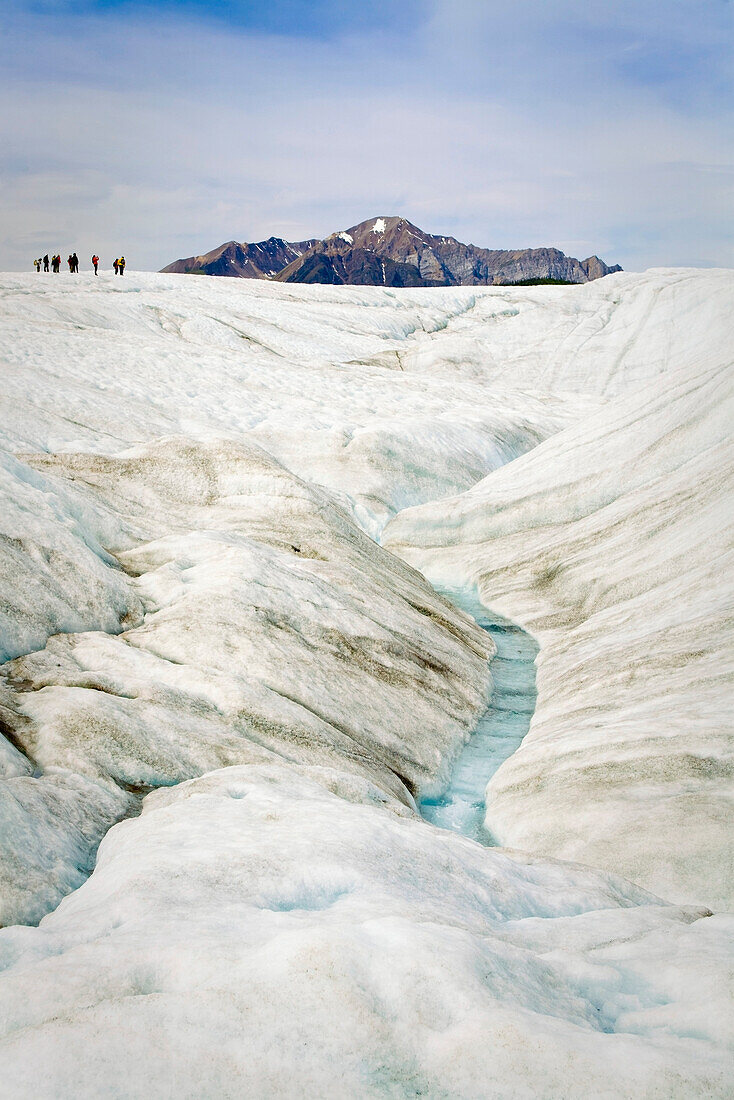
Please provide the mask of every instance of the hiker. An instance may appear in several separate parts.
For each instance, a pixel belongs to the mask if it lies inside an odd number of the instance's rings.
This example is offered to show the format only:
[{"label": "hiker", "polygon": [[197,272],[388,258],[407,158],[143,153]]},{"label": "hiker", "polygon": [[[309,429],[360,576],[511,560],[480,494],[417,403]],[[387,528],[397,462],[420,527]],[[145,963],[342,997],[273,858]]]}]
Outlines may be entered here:
[{"label": "hiker", "polygon": [[42,261],[39,259],[37,259],[33,261],[34,266],[38,274],[39,272],[40,274]]},{"label": "hiker", "polygon": [[53,273],[59,273],[60,262],[60,255],[54,254],[51,260],[51,264]]},{"label": "hiker", "polygon": [[96,255],[92,255],[92,262],[94,269],[95,277],[98,273],[98,269],[99,257]]},{"label": "hiker", "polygon": [[126,262],[124,256],[119,259],[118,263],[119,275],[123,276]]},{"label": "hiker", "polygon": [[44,272],[48,273],[49,271],[49,258],[48,254],[45,254],[43,258]]},{"label": "hiker", "polygon": [[68,255],[67,262],[70,273],[73,272],[73,259],[71,254]]},{"label": "hiker", "polygon": [[79,265],[79,261],[76,252],[74,252],[71,257],[72,265],[72,273],[78,273]]},{"label": "hiker", "polygon": [[119,274],[118,273],[119,265],[119,261],[117,258],[114,260],[113,267],[115,275]]}]

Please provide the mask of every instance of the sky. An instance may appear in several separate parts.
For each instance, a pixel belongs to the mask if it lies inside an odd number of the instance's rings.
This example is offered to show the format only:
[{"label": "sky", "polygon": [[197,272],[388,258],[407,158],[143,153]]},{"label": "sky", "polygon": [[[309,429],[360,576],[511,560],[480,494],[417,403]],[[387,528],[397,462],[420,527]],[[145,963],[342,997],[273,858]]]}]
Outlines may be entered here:
[{"label": "sky", "polygon": [[228,240],[257,241],[274,234],[292,240],[325,236],[376,215],[402,215],[424,229],[490,248],[558,247],[580,259],[595,254],[630,271],[659,266],[734,266],[734,0],[189,0],[3,0],[0,10],[0,270],[30,270],[34,258],[47,252],[99,254],[105,267],[124,252],[130,269],[157,269],[178,258],[204,253]]}]

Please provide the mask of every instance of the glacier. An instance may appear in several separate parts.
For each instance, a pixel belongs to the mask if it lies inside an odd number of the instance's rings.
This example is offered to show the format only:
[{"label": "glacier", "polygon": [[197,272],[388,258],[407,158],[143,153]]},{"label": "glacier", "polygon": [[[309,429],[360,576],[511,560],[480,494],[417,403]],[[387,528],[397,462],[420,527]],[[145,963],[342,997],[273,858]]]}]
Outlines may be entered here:
[{"label": "glacier", "polygon": [[734,770],[730,720],[719,708],[731,688],[734,665],[734,574],[731,567],[734,542],[734,445],[731,438],[734,374],[725,356],[672,370],[664,386],[645,387],[555,437],[511,465],[497,472],[459,498],[404,511],[385,531],[385,545],[406,544],[406,557],[436,581],[459,576],[476,584],[483,600],[528,629],[539,640],[538,701],[531,728],[520,749],[490,783],[486,825],[501,843],[608,867],[678,902],[696,897],[716,907],[731,905],[734,877],[728,840]]},{"label": "glacier", "polygon": [[[2,1090],[11,1097],[274,1096],[454,1097],[729,1096],[732,1088],[731,875],[732,492],[731,472],[733,272],[662,269],[571,287],[412,289],[278,285],[129,272],[124,277],[0,275],[0,996]],[[522,721],[480,740],[488,718],[515,695]]]}]

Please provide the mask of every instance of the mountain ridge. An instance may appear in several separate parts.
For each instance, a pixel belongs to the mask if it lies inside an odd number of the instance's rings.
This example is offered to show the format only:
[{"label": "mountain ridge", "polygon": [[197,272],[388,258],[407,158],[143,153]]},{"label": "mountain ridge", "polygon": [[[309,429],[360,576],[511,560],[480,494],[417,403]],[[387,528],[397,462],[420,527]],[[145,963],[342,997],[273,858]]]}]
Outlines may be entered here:
[{"label": "mountain ridge", "polygon": [[557,280],[570,283],[585,283],[622,269],[619,265],[609,266],[595,254],[582,261],[568,256],[556,248],[531,248],[512,250],[494,250],[463,243],[453,237],[428,234],[401,216],[384,216],[369,219],[324,238],[293,242],[274,237],[258,243],[227,242],[206,254],[176,261],[163,268],[163,272],[260,279],[284,282],[405,287],[414,286],[503,285],[530,280]]}]

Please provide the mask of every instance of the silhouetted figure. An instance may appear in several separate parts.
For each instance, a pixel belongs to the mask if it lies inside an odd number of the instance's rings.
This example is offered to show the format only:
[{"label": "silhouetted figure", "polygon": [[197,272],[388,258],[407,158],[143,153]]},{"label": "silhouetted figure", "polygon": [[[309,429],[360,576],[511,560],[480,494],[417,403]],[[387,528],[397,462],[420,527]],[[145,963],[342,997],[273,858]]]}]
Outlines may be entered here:
[{"label": "silhouetted figure", "polygon": [[48,254],[45,254],[43,258],[44,272],[48,273],[49,271],[49,258]]},{"label": "silhouetted figure", "polygon": [[115,275],[119,274],[118,273],[119,265],[119,261],[117,258],[114,260],[113,267]]},{"label": "silhouetted figure", "polygon": [[124,275],[124,271],[126,263],[124,255],[118,260],[118,268],[120,276]]},{"label": "silhouetted figure", "polygon": [[99,257],[96,255],[92,255],[92,262],[94,269],[95,276],[98,274],[98,269]]},{"label": "silhouetted figure", "polygon": [[73,272],[73,259],[71,254],[70,253],[67,259],[67,262],[69,269],[70,272]]},{"label": "silhouetted figure", "polygon": [[78,273],[79,264],[78,255],[74,252],[71,257],[72,267],[72,273]]},{"label": "silhouetted figure", "polygon": [[34,266],[36,269],[37,273],[40,273],[41,269],[42,261],[41,259],[37,259],[33,261]]},{"label": "silhouetted figure", "polygon": [[59,273],[61,261],[60,254],[55,254],[52,258],[51,264],[53,273]]}]

